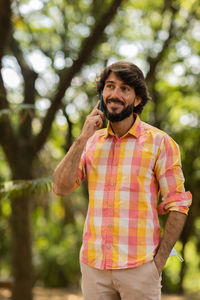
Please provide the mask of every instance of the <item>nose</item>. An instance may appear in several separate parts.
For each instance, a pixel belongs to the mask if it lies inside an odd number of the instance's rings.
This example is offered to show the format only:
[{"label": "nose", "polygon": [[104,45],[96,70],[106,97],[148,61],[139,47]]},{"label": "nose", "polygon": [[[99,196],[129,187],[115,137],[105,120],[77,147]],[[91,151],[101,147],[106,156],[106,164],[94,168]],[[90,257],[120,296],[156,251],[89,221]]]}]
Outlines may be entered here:
[{"label": "nose", "polygon": [[112,93],[111,97],[113,98],[117,98],[121,99],[121,91],[119,87],[115,87],[112,91]]}]

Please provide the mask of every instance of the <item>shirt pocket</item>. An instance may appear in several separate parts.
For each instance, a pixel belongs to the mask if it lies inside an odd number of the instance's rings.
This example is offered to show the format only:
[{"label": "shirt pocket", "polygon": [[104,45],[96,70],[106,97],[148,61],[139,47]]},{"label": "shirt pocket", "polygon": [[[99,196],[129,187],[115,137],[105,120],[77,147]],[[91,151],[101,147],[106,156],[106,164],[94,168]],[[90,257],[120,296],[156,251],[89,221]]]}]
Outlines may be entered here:
[{"label": "shirt pocket", "polygon": [[148,150],[150,149],[143,148],[142,150],[135,150],[133,154],[132,165],[132,173],[139,176],[147,176],[152,173],[153,169],[154,170],[156,159],[156,154],[152,151]]},{"label": "shirt pocket", "polygon": [[119,190],[124,191],[138,191],[139,184],[138,177],[137,175],[131,174],[126,174],[121,177],[121,181],[119,181],[117,185],[119,189]]},{"label": "shirt pocket", "polygon": [[155,155],[150,151],[146,149],[142,149],[144,150],[138,150],[133,152],[132,157],[125,160],[126,163],[122,166],[119,172],[117,179],[118,185],[117,185],[119,189],[126,190],[135,191],[139,191],[141,187],[145,184],[146,185],[150,184],[153,177],[155,177],[154,171],[155,161]]}]

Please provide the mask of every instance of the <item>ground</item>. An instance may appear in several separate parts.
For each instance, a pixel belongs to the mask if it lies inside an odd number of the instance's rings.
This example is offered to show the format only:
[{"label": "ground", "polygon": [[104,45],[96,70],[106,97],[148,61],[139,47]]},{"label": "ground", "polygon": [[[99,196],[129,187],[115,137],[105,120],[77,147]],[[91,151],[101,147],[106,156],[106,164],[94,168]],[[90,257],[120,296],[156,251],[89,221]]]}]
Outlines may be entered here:
[{"label": "ground", "polygon": [[[76,294],[63,289],[48,289],[44,288],[36,287],[33,292],[34,296],[34,300],[83,300],[82,296],[81,296],[80,292],[76,293]],[[163,295],[161,300],[189,300],[187,299],[194,300],[200,300],[200,296],[194,296],[185,297],[187,296],[168,295]],[[11,294],[9,290],[5,289],[1,288],[3,289],[0,289],[0,300],[6,300],[10,299]]]}]

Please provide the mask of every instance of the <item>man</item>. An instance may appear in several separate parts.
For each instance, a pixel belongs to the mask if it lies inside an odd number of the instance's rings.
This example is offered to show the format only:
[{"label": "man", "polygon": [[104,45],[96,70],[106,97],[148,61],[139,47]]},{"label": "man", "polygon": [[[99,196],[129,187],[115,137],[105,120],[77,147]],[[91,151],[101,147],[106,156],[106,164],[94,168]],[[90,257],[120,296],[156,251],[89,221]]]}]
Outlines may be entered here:
[{"label": "man", "polygon": [[[191,201],[191,193],[184,190],[184,180],[181,169],[179,149],[176,143],[164,132],[141,121],[139,115],[146,103],[150,100],[142,71],[136,65],[126,62],[117,62],[106,68],[97,80],[97,92],[103,95],[103,112],[98,109],[99,102],[86,119],[81,133],[66,155],[57,167],[54,174],[54,190],[56,194],[65,196],[76,188],[87,178],[89,194],[89,206],[84,228],[83,241],[80,256],[83,295],[85,300],[109,300],[116,299],[131,300],[146,299],[157,300],[161,298],[161,272],[171,251],[183,228]],[[163,235],[161,240],[158,213],[169,213]],[[109,121],[107,128],[102,129],[104,114]],[[158,205],[159,192],[162,196],[162,202]]]}]

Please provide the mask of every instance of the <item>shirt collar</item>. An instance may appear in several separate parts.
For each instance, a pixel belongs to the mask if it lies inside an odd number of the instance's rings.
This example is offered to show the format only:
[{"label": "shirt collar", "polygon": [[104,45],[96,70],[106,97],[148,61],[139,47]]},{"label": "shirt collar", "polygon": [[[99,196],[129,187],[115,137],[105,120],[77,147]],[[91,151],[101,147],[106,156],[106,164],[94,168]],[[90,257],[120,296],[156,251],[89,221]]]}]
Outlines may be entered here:
[{"label": "shirt collar", "polygon": [[[136,118],[134,123],[127,133],[123,136],[125,136],[129,134],[137,138],[138,138],[141,133],[141,122],[140,118],[138,114],[134,114]],[[105,137],[106,139],[109,135],[114,136],[115,136],[114,132],[112,130],[110,122],[109,121],[106,129],[106,132]]]}]

